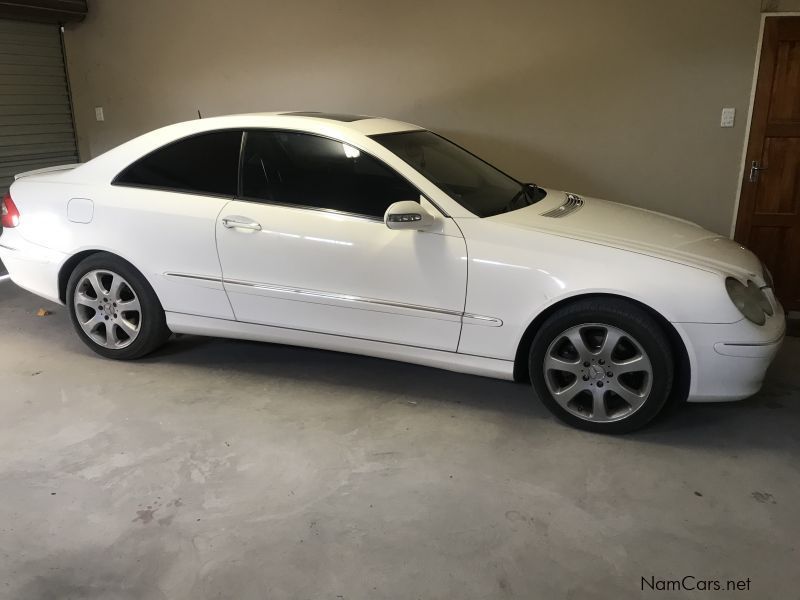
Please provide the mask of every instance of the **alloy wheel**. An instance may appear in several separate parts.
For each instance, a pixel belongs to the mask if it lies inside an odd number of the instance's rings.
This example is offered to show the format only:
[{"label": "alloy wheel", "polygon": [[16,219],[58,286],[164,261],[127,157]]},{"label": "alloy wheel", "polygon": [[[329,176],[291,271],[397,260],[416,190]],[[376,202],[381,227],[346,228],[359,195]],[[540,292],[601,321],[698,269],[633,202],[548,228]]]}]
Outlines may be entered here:
[{"label": "alloy wheel", "polygon": [[544,360],[544,379],[550,393],[557,403],[570,413],[584,420],[601,423],[618,421],[628,417],[641,408],[649,397],[653,380],[653,370],[651,362],[644,348],[632,335],[617,327],[600,323],[587,323],[571,327],[554,338],[547,350]]},{"label": "alloy wheel", "polygon": [[130,284],[120,275],[109,270],[92,270],[84,275],[76,286],[73,299],[75,312],[79,325],[89,338],[100,346],[111,349],[122,349],[133,343],[140,333],[142,326],[142,314],[140,301]]}]

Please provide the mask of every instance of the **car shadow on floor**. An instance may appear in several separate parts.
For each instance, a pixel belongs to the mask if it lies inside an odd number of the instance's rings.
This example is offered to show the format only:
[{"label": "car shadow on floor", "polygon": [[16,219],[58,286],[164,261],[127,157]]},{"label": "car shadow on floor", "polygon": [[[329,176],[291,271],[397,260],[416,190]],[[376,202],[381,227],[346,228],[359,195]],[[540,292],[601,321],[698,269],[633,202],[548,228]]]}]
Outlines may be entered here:
[{"label": "car shadow on floor", "polygon": [[319,384],[353,389],[356,393],[397,394],[408,399],[460,404],[486,410],[508,412],[535,418],[549,418],[549,413],[538,401],[529,386],[505,381],[372,357],[276,344],[178,335],[162,348],[139,362],[148,363],[168,363],[190,367],[226,369],[246,378],[271,377],[309,381]]},{"label": "car shadow on floor", "polygon": [[[274,377],[304,380],[339,388],[357,388],[360,394],[366,391],[380,394],[395,393],[416,400],[461,404],[480,410],[512,414],[518,418],[553,421],[553,426],[567,428],[556,421],[537,399],[529,385],[451,372],[389,360],[275,344],[185,336],[179,336],[157,352],[141,361],[145,363],[167,362],[190,367],[229,369],[244,377]],[[800,417],[800,386],[790,367],[794,356],[800,351],[800,340],[788,344],[768,375],[762,391],[752,398],[736,402],[692,404],[686,403],[669,409],[646,428],[622,438],[646,443],[706,447],[786,447],[787,439],[799,443],[798,428]]]}]

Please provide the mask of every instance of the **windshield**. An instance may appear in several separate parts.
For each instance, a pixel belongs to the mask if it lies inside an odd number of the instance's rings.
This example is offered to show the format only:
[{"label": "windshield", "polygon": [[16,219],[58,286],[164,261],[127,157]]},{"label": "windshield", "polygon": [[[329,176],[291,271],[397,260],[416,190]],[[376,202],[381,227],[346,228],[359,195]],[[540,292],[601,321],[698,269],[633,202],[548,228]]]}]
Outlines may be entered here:
[{"label": "windshield", "polygon": [[446,139],[429,131],[413,131],[378,135],[371,137],[376,141],[395,154],[436,185],[466,209],[480,217],[488,217],[526,206],[539,199],[531,197],[529,188],[467,151]]}]

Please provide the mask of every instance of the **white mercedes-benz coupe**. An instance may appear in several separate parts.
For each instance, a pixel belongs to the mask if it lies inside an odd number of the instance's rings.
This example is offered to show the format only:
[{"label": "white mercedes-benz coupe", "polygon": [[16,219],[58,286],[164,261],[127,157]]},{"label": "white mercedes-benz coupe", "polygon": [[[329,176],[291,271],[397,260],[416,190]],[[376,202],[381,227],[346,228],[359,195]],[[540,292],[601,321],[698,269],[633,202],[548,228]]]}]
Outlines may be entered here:
[{"label": "white mercedes-benz coupe", "polygon": [[637,208],[522,183],[441,136],[417,126],[388,119],[328,113],[292,112],[227,116],[180,123],[145,134],[83,164],[42,169],[18,175],[3,201],[0,255],[16,285],[67,307],[79,338],[104,358],[137,359],[162,345],[172,332],[259,340],[375,356],[492,377],[532,382],[535,393],[554,414],[575,427],[618,434],[644,426],[670,402],[736,400],[756,393],[785,333],[785,315],[773,292],[769,273],[750,250],[690,222]]}]

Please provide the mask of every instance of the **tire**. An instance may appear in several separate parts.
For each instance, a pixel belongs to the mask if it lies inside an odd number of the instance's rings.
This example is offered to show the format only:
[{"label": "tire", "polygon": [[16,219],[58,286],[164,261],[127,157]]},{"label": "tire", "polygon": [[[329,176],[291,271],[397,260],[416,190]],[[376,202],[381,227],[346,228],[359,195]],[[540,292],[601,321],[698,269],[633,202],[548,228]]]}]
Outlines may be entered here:
[{"label": "tire", "polygon": [[656,320],[634,302],[619,298],[591,298],[577,301],[558,310],[547,319],[535,335],[529,353],[529,373],[534,390],[546,407],[562,421],[577,428],[599,433],[622,434],[642,428],[658,415],[668,400],[673,385],[674,361],[667,335]]},{"label": "tire", "polygon": [[96,353],[106,358],[121,360],[130,360],[142,357],[160,347],[170,336],[163,309],[154,291],[145,278],[131,264],[112,254],[102,252],[91,255],[78,264],[70,276],[67,286],[66,302],[72,323],[81,340]]}]

